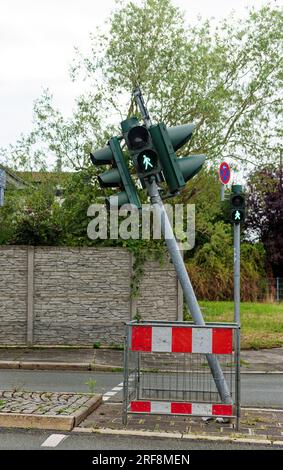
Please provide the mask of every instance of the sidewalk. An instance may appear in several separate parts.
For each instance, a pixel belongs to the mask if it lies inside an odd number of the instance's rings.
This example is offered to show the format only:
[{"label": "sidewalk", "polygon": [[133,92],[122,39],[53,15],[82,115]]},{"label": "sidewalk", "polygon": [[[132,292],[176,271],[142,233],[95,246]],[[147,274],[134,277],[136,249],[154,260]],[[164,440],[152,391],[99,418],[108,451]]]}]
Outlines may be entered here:
[{"label": "sidewalk", "polygon": [[283,411],[273,410],[263,410],[241,409],[240,431],[236,431],[234,422],[228,423],[218,422],[214,419],[208,421],[198,417],[191,417],[171,415],[128,414],[128,422],[125,427],[122,422],[122,403],[104,403],[86,418],[79,426],[74,428],[74,432],[83,432],[116,435],[133,435],[149,437],[161,437],[198,440],[230,441],[235,442],[264,444],[278,446],[283,449]]},{"label": "sidewalk", "polygon": [[[86,370],[96,370],[115,371],[123,367],[123,351],[111,349],[49,348],[32,349],[24,348],[0,348],[0,368],[27,369]],[[268,373],[272,372],[283,373],[283,348],[274,348],[255,351],[251,350],[241,352],[241,373],[256,372]]]}]

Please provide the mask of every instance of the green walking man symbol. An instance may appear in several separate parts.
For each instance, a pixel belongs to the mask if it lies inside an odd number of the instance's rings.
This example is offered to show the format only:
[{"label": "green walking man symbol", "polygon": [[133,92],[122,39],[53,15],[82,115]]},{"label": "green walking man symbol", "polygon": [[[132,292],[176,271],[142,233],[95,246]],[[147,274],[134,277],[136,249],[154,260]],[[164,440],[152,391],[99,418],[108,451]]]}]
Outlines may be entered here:
[{"label": "green walking man symbol", "polygon": [[239,211],[237,210],[235,213],[234,220],[241,220],[241,215]]},{"label": "green walking man symbol", "polygon": [[143,157],[143,164],[145,171],[147,171],[149,167],[153,168],[153,166],[151,162],[150,158],[145,155]]}]

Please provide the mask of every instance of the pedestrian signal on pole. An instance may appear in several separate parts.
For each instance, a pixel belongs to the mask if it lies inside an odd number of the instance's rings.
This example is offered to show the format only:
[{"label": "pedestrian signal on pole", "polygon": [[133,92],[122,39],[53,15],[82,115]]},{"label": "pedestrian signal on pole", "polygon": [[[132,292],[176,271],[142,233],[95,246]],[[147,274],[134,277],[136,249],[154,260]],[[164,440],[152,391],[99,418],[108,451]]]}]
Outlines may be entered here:
[{"label": "pedestrian signal on pole", "polygon": [[[104,188],[120,188],[121,192],[115,193],[119,208],[127,202],[141,208],[141,204],[124,155],[120,145],[121,140],[124,139],[128,149],[129,159],[133,163],[138,177],[144,190],[154,179],[157,184],[166,182],[169,192],[166,196],[173,196],[183,189],[188,181],[199,172],[206,158],[204,154],[179,157],[174,153],[187,143],[191,138],[195,128],[194,124],[179,125],[167,128],[164,123],[152,124],[145,109],[143,101],[138,101],[142,108],[142,114],[145,124],[141,125],[137,117],[131,117],[121,122],[122,136],[110,138],[107,146],[92,153],[90,158],[95,166],[108,165],[112,168],[98,176],[99,185]],[[107,196],[105,200],[109,208],[114,202],[114,195]]]},{"label": "pedestrian signal on pole", "polygon": [[129,150],[130,155],[137,171],[137,175],[141,181],[144,188],[144,179],[154,175],[155,176],[160,175],[161,169],[157,152],[153,144],[149,130],[144,126],[140,124],[137,118],[133,117],[122,122],[121,124],[123,135]]},{"label": "pedestrian signal on pole", "polygon": [[233,223],[238,224],[244,221],[245,215],[245,197],[242,191],[242,186],[240,185],[233,185],[232,187],[232,191],[230,197],[230,218]]},{"label": "pedestrian signal on pole", "polygon": [[194,124],[188,124],[167,128],[163,122],[155,125],[141,126],[137,118],[133,117],[122,122],[121,124],[123,135],[127,144],[130,154],[137,170],[137,174],[141,182],[143,187],[145,187],[145,180],[151,176],[155,176],[158,182],[165,180],[171,194],[173,194],[185,187],[187,181],[197,174],[200,170],[205,160],[205,155],[194,155],[178,158],[175,152],[189,141],[195,128]]}]

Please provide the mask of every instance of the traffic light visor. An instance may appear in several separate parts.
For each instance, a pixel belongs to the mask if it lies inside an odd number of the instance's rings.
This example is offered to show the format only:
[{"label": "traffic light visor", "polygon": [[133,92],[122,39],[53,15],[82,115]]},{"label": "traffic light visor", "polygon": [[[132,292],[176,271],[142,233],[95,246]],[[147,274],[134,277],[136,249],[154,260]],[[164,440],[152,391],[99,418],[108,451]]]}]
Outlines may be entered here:
[{"label": "traffic light visor", "polygon": [[115,194],[105,198],[105,202],[107,210],[113,209],[114,208],[118,208],[125,204],[129,204],[129,202],[130,202],[128,197],[126,191],[121,191],[123,192],[115,193]]},{"label": "traffic light visor", "polygon": [[194,177],[201,169],[206,157],[206,156],[201,154],[199,155],[193,155],[186,157],[181,158],[177,158],[177,162],[180,169],[183,175],[185,181],[187,181]]},{"label": "traffic light visor", "polygon": [[195,129],[195,125],[193,124],[184,124],[186,125],[181,125],[167,128],[168,133],[173,147],[176,152],[179,149],[184,145],[190,140]]},{"label": "traffic light visor", "polygon": [[111,163],[114,159],[112,151],[109,145],[107,145],[107,146],[94,152],[91,152],[90,155],[91,160],[94,165],[100,165],[111,164]]},{"label": "traffic light visor", "polygon": [[117,168],[114,168],[99,175],[98,176],[98,180],[101,187],[120,187],[122,182],[122,179],[120,174]]},{"label": "traffic light visor", "polygon": [[132,149],[136,149],[141,148],[147,145],[149,141],[149,134],[146,128],[142,126],[136,126],[132,128],[131,128],[128,133],[128,138],[129,144]]}]

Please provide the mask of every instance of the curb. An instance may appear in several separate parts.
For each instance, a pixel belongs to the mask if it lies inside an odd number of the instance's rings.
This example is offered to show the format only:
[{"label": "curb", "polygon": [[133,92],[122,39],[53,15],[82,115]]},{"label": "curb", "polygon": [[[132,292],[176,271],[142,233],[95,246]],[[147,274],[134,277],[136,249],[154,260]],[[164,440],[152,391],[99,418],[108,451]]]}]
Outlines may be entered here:
[{"label": "curb", "polygon": [[72,431],[73,428],[78,425],[102,403],[102,395],[96,395],[88,400],[87,406],[83,406],[76,412],[67,416],[63,416],[52,414],[46,415],[23,413],[0,413],[0,427],[5,428],[37,429],[44,430],[49,430]]},{"label": "curb", "polygon": [[[68,362],[52,362],[42,361],[38,362],[34,361],[0,361],[0,369],[13,369],[36,370],[63,370],[86,371],[116,372],[123,372],[123,366],[113,366],[108,364],[104,364]],[[252,374],[257,374],[274,375],[272,374],[282,375],[283,371],[260,371],[253,370],[249,371],[241,371],[241,375]]]},{"label": "curb", "polygon": [[171,438],[175,439],[196,440],[225,442],[238,443],[254,444],[269,445],[273,446],[275,445],[283,447],[283,440],[278,441],[273,441],[269,439],[266,439],[259,435],[258,439],[252,438],[235,437],[223,436],[216,436],[200,434],[190,434],[174,433],[158,432],[150,431],[128,430],[122,429],[120,430],[108,428],[88,428],[74,427],[72,432],[77,433],[90,433],[108,435],[133,436],[140,437]]},{"label": "curb", "polygon": [[37,429],[44,430],[50,430],[71,431],[75,425],[75,421],[74,416],[63,417],[51,415],[46,415],[44,416],[28,414],[12,413],[0,413],[0,427],[5,428]]},{"label": "curb", "polygon": [[63,370],[86,371],[96,371],[115,372],[119,372],[123,370],[123,368],[118,366],[116,367],[109,365],[89,363],[50,362],[46,362],[42,361],[40,362],[36,362],[28,361],[30,362],[16,361],[0,361],[0,369],[10,369],[33,370]]}]

